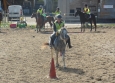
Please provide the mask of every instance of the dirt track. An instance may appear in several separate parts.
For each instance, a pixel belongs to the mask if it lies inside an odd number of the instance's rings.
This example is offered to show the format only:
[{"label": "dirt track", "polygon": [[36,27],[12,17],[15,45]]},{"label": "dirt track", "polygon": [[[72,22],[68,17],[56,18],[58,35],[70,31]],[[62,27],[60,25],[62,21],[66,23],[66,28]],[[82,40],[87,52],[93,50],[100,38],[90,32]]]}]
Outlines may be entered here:
[{"label": "dirt track", "polygon": [[[47,31],[46,33],[37,33],[32,29],[6,29],[2,30],[2,33],[0,33],[0,83],[115,83],[115,29],[111,28],[106,28],[108,29],[102,28],[98,28],[98,30],[95,34],[95,32],[89,32],[89,28],[88,30],[87,28],[85,33],[80,33],[80,29],[67,29],[71,38],[72,43],[73,47],[72,49],[67,48],[66,51],[66,65],[67,67],[65,71],[62,67],[62,59],[60,56],[59,59],[60,67],[56,69],[56,74],[58,78],[59,79],[52,79],[46,78],[49,74],[51,58],[50,50],[49,47],[45,47],[44,48],[43,43],[48,42],[51,32]],[[55,55],[54,58],[55,60]]]}]

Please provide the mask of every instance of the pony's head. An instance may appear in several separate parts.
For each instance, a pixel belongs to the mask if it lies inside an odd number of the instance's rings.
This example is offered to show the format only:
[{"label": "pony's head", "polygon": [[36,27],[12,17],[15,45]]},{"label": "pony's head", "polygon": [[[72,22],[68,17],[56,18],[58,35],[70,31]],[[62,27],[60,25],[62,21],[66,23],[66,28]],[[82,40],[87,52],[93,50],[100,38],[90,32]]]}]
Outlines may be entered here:
[{"label": "pony's head", "polygon": [[33,12],[31,16],[31,18],[38,16],[39,18],[40,14],[38,11],[38,13],[34,12]]},{"label": "pony's head", "polygon": [[36,17],[36,13],[34,11],[31,16],[31,18]]},{"label": "pony's head", "polygon": [[78,14],[79,16],[80,10],[76,10],[75,16],[75,18]]},{"label": "pony's head", "polygon": [[41,16],[39,12],[37,14],[38,17]]},{"label": "pony's head", "polygon": [[66,40],[67,31],[66,28],[62,27],[60,30],[60,36],[61,40]]}]

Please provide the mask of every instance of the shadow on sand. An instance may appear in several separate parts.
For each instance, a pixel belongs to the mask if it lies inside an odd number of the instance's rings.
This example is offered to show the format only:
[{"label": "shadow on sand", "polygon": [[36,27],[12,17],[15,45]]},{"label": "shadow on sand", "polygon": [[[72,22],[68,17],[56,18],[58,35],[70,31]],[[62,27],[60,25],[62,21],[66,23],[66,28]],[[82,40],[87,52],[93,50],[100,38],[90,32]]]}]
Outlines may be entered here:
[{"label": "shadow on sand", "polygon": [[80,75],[84,75],[86,73],[82,70],[84,69],[79,69],[66,67],[67,68],[59,67],[59,71],[61,71],[71,73],[75,73]]}]

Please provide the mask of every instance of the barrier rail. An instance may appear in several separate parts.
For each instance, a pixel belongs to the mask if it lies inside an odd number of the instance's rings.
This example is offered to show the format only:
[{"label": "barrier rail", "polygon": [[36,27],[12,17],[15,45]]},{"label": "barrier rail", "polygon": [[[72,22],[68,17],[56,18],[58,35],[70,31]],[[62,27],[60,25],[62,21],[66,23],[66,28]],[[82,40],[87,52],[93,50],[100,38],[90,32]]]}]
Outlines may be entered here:
[{"label": "barrier rail", "polygon": [[79,16],[75,17],[74,14],[75,13],[64,13],[62,14],[65,21],[66,22],[72,23],[75,22],[80,22],[80,20]]},{"label": "barrier rail", "polygon": [[[61,13],[63,21],[64,20],[66,21],[64,22],[69,22],[70,23],[75,22],[79,22],[80,20],[79,16],[75,17],[74,14],[75,13]],[[55,14],[51,13],[46,13],[47,16],[51,16],[55,17]]]}]

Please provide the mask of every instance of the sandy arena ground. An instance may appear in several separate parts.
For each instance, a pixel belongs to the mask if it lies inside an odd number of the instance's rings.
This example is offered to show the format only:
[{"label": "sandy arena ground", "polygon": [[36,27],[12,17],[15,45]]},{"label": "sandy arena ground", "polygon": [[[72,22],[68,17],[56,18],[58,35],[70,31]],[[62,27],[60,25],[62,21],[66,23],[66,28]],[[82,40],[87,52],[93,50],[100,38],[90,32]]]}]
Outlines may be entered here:
[{"label": "sandy arena ground", "polygon": [[[56,69],[56,73],[57,79],[51,79],[46,77],[49,75],[51,58],[51,54],[50,50],[48,46],[43,46],[44,42],[48,42],[50,34],[52,33],[50,29],[45,32],[41,33],[37,33],[33,30],[35,29],[30,29],[26,28],[28,29],[3,29],[1,34],[0,32],[0,83],[115,83],[115,28],[99,28],[98,27],[97,32],[89,32],[89,29],[86,29],[86,32],[82,33],[81,33],[79,28],[75,29],[74,28],[68,29],[70,28],[67,29],[71,38],[71,40],[73,47],[72,49],[66,48],[66,58],[65,56],[66,64],[67,69],[63,69],[62,57],[60,55],[59,60],[60,67]],[[55,60],[55,53],[54,55],[54,62]]]}]

